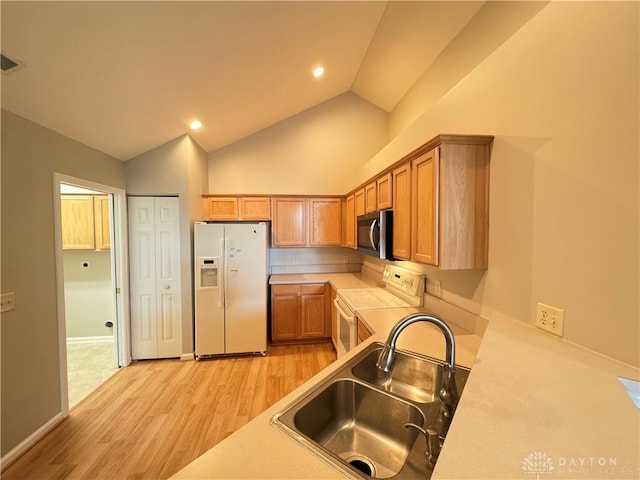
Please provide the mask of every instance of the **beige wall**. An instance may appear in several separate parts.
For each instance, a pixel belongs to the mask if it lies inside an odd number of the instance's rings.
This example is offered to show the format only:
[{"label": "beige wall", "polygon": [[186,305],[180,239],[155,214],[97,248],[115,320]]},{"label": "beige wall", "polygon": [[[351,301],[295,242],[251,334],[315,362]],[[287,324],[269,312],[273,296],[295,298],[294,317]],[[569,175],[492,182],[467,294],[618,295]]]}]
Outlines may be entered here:
[{"label": "beige wall", "polygon": [[120,161],[35,124],[2,109],[1,220],[1,278],[2,292],[16,292],[16,310],[2,314],[1,331],[1,452],[3,456],[61,411],[60,395],[53,203],[53,173],[56,172],[119,188],[124,188],[124,167]]},{"label": "beige wall", "polygon": [[182,302],[182,353],[188,354],[193,352],[192,260],[192,222],[201,219],[201,195],[207,191],[206,179],[207,157],[203,149],[186,134],[172,141],[126,162],[125,167],[127,182],[127,194],[132,195],[175,195],[179,196]]},{"label": "beige wall", "polygon": [[[75,337],[113,336],[114,328],[105,326],[105,322],[110,321],[115,322],[113,315],[113,293],[111,275],[111,251],[86,251],[66,250],[63,252],[64,274],[65,305],[66,337]],[[89,268],[82,267],[85,262],[89,262]]]},{"label": "beige wall", "polygon": [[209,154],[209,193],[329,194],[343,194],[353,186],[353,180],[359,167],[368,160],[388,142],[388,117],[386,113],[352,93],[346,93],[237,142]]},{"label": "beige wall", "polygon": [[[631,364],[639,365],[639,301],[638,100],[638,3],[591,2],[496,2],[486,5],[418,81],[388,117],[393,139],[362,162],[359,156],[319,155],[317,147],[335,136],[338,146],[344,141],[344,129],[326,129],[306,142],[295,142],[310,132],[309,126],[333,116],[339,118],[358,101],[349,93],[209,155],[209,188],[211,193],[345,193],[439,133],[495,134],[491,168],[490,263],[488,271],[443,272],[417,264],[408,265],[442,282],[444,299],[487,316],[501,315],[532,325],[537,301],[565,309],[565,339]],[[322,162],[330,158],[342,158],[339,167],[325,162],[320,170],[307,169],[302,158]],[[380,147],[373,139],[365,147]],[[384,114],[375,111],[375,118],[382,121]],[[367,125],[366,117],[357,124]],[[366,135],[357,141],[367,143]]]},{"label": "beige wall", "polygon": [[[549,4],[436,102],[428,102],[424,113],[360,170],[360,182],[440,132],[495,134],[491,168],[489,268],[487,272],[441,272],[424,266],[427,275],[441,279],[445,298],[488,315],[504,315],[533,325],[536,301],[565,309],[565,339],[634,365],[639,365],[639,264],[639,96],[638,3],[556,2]],[[421,98],[421,92],[412,92],[412,97]]]}]

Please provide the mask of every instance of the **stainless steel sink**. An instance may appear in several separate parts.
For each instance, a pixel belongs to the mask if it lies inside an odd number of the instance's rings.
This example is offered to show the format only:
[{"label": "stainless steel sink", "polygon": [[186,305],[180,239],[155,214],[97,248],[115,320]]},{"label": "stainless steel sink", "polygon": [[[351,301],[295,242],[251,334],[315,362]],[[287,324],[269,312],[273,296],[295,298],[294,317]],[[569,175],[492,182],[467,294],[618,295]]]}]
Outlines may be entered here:
[{"label": "stainless steel sink", "polygon": [[[407,352],[398,351],[396,355],[395,364],[392,375],[386,374],[376,367],[376,362],[382,349],[381,344],[374,344],[374,347],[367,350],[368,353],[355,364],[352,369],[353,376],[388,392],[417,403],[431,403],[437,400],[438,390],[442,380],[443,368],[443,363],[437,360]],[[456,385],[461,393],[470,371],[457,366],[456,373]]]},{"label": "stainless steel sink", "polygon": [[[379,343],[373,343],[311,391],[296,400],[284,410],[272,417],[271,424],[343,473],[366,478],[430,478],[431,472],[427,465],[425,438],[413,428],[404,428],[405,422],[427,427],[434,422],[439,410],[439,404],[436,400],[443,363],[437,360],[404,351],[397,351],[396,364],[390,378],[378,376],[375,364],[383,345]],[[456,384],[461,395],[469,370],[456,367]]]},{"label": "stainless steel sink", "polygon": [[365,385],[349,379],[338,379],[327,386],[315,396],[289,410],[286,417],[280,419],[285,422],[291,418],[298,431],[344,461],[358,469],[367,471],[377,478],[390,478],[399,472],[406,460],[418,434],[416,430],[404,428],[403,425],[408,422],[423,425],[424,417],[420,410],[409,403],[385,394]]}]

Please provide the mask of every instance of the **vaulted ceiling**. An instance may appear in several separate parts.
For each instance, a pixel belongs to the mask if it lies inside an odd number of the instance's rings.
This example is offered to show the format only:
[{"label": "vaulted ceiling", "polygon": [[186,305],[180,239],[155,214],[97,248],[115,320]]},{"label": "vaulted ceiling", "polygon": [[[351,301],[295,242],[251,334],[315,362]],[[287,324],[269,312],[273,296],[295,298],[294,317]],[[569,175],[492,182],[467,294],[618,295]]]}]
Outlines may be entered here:
[{"label": "vaulted ceiling", "polygon": [[[2,107],[37,123],[124,161],[188,132],[188,123],[198,118],[205,126],[189,133],[209,152],[238,140],[336,96],[350,91],[390,113],[407,91],[485,2],[375,1],[273,2],[269,1],[131,2],[21,2],[1,1],[2,53],[21,63],[21,67],[2,75]],[[318,64],[326,68],[324,76],[316,80],[311,73]]]}]

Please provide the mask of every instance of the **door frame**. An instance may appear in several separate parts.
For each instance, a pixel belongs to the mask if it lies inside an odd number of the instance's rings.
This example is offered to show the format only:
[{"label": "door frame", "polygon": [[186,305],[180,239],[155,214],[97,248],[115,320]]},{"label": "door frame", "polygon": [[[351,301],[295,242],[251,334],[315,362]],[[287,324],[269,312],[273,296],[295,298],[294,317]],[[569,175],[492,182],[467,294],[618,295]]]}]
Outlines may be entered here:
[{"label": "door frame", "polygon": [[59,355],[60,390],[61,394],[61,412],[65,418],[69,413],[66,335],[66,318],[65,309],[61,206],[60,185],[65,184],[102,192],[110,195],[112,215],[110,223],[112,243],[111,264],[112,283],[115,287],[113,294],[113,311],[115,320],[118,367],[124,367],[131,364],[129,305],[129,285],[127,217],[126,190],[54,172],[53,177],[53,195],[54,217],[57,308]]}]

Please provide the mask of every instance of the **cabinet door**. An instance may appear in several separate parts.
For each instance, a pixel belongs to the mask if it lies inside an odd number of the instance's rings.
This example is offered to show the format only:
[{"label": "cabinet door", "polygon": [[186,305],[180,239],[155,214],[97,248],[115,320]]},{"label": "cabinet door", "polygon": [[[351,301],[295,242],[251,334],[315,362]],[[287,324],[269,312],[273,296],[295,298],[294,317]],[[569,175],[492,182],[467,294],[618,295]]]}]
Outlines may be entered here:
[{"label": "cabinet door", "polygon": [[377,209],[380,210],[392,208],[393,204],[392,199],[392,176],[391,171],[376,180],[377,194]]},{"label": "cabinet door", "polygon": [[337,351],[338,337],[337,339],[338,331],[338,314],[337,309],[334,303],[337,293],[335,289],[331,287],[330,300],[331,326],[331,336],[334,347]]},{"label": "cabinet door", "polygon": [[298,293],[283,295],[273,293],[272,296],[272,340],[275,342],[284,342],[294,340],[298,338],[298,328],[299,308]]},{"label": "cabinet door", "polygon": [[300,306],[300,335],[301,339],[321,338],[328,338],[330,334],[327,329],[327,299],[324,285],[301,285]]},{"label": "cabinet door", "polygon": [[207,220],[238,220],[238,199],[235,197],[206,197],[204,199],[206,216]]},{"label": "cabinet door", "polygon": [[364,188],[355,192],[354,196],[355,206],[355,213],[356,217],[360,216],[365,214],[365,193]]},{"label": "cabinet door", "polygon": [[306,246],[307,242],[306,233],[306,199],[302,198],[282,198],[272,198],[272,245],[275,247],[287,247]]},{"label": "cabinet door", "polygon": [[96,250],[110,250],[110,205],[108,196],[95,196],[94,199],[95,234],[95,244]]},{"label": "cabinet door", "polygon": [[437,146],[412,162],[412,175],[413,179],[412,190],[412,222],[413,226],[412,241],[413,261],[438,266],[438,193],[439,154]]},{"label": "cabinet door", "polygon": [[394,207],[393,218],[393,257],[407,260],[411,260],[411,166],[409,162],[395,169],[392,173],[393,185],[393,203]]},{"label": "cabinet door", "polygon": [[356,247],[355,236],[356,227],[355,210],[355,197],[353,194],[346,197],[344,215],[344,246],[354,248]]},{"label": "cabinet door", "polygon": [[377,188],[375,181],[365,186],[365,212],[368,213],[374,212],[378,209],[377,204]]},{"label": "cabinet door", "polygon": [[63,249],[76,250],[95,249],[94,221],[94,209],[93,196],[89,195],[61,195],[61,209],[62,241]]},{"label": "cabinet door", "polygon": [[359,318],[357,321],[357,328],[358,344],[359,344],[363,342],[369,338],[372,334],[372,333],[364,324]]},{"label": "cabinet door", "polygon": [[340,198],[311,198],[308,200],[309,210],[309,246],[341,246],[342,240],[341,223],[341,214],[342,210]]},{"label": "cabinet door", "polygon": [[239,219],[244,220],[270,220],[270,207],[271,203],[269,197],[241,197],[238,199],[239,205]]}]

